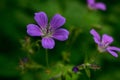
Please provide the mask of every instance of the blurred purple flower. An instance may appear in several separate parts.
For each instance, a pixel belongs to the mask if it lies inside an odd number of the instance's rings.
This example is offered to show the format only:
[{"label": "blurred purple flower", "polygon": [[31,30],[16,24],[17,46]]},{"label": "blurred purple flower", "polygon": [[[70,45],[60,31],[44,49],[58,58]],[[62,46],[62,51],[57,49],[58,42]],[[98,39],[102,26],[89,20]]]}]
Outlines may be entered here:
[{"label": "blurred purple flower", "polygon": [[48,23],[48,18],[46,14],[47,13],[42,12],[38,12],[37,14],[36,12],[34,18],[38,25],[32,24],[28,24],[27,27],[27,33],[31,36],[41,36],[42,38],[42,42],[41,40],[43,48],[49,49],[53,49],[55,45],[54,39],[56,39],[62,41],[67,40],[68,38],[69,33],[66,29],[62,28],[60,28],[66,21],[66,19],[59,14],[54,15],[49,24]]},{"label": "blurred purple flower", "polygon": [[97,2],[96,4],[95,0],[87,0],[88,7],[91,9],[97,10],[98,9],[105,11],[106,9],[106,5],[104,3],[100,2]]},{"label": "blurred purple flower", "polygon": [[108,46],[113,42],[113,38],[110,36],[106,34],[103,34],[101,39],[100,35],[93,29],[89,32],[93,35],[93,37],[96,44],[97,42],[98,46],[98,50],[101,52],[105,52],[105,51],[109,52],[112,56],[117,57],[118,57],[118,53],[117,55],[116,51],[120,51],[120,48],[113,46]]},{"label": "blurred purple flower", "polygon": [[75,73],[79,71],[78,67],[76,66],[74,67],[73,67],[72,71],[76,72]]}]

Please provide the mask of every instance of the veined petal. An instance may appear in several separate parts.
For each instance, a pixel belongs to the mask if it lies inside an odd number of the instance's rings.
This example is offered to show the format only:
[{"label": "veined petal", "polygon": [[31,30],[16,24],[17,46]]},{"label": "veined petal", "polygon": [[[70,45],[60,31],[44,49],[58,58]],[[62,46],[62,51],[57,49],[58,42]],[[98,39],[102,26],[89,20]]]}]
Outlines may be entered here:
[{"label": "veined petal", "polygon": [[90,34],[92,34],[94,38],[94,40],[98,45],[100,42],[100,36],[93,28],[91,31],[90,29]]},{"label": "veined petal", "polygon": [[34,18],[35,20],[41,28],[45,28],[46,27],[48,23],[48,19],[46,13],[42,12],[38,12],[37,14],[36,12]]},{"label": "veined petal", "polygon": [[55,43],[53,39],[49,37],[46,37],[42,38],[42,44],[43,48],[48,49],[53,49],[55,45]]},{"label": "veined petal", "polygon": [[95,0],[87,0],[87,4],[90,5],[95,3]]},{"label": "veined petal", "polygon": [[106,34],[105,33],[102,37],[102,43],[106,46],[107,46],[113,42],[113,38],[110,36]]},{"label": "veined petal", "polygon": [[113,46],[109,46],[108,49],[115,51],[119,51],[120,53],[120,48]]},{"label": "veined petal", "polygon": [[111,50],[108,50],[108,51],[112,56],[117,57],[118,57],[118,54],[115,52]]},{"label": "veined petal", "polygon": [[110,45],[107,49],[107,50],[112,56],[117,57],[118,57],[118,54],[114,51],[120,51],[120,48],[114,47],[110,47]]},{"label": "veined petal", "polygon": [[62,26],[62,24],[63,26],[66,21],[66,19],[59,14],[57,14],[51,19],[50,23],[50,27],[54,29],[56,29]]},{"label": "veined petal", "polygon": [[99,3],[101,2],[94,4],[94,8],[96,9],[100,9],[105,11],[106,9],[106,5],[103,3]]},{"label": "veined petal", "polygon": [[31,36],[38,36],[42,35],[40,28],[36,25],[34,24],[28,24],[27,27],[27,33]]},{"label": "veined petal", "polygon": [[58,40],[63,41],[68,39],[69,32],[65,29],[59,28],[61,29],[57,29],[53,34],[52,37]]}]

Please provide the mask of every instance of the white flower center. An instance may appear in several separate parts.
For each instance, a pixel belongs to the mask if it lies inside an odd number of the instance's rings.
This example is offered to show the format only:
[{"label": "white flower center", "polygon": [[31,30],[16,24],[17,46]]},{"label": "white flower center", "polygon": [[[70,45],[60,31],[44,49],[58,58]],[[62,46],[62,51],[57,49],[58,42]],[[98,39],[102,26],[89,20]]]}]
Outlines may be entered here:
[{"label": "white flower center", "polygon": [[53,33],[53,31],[50,27],[50,26],[45,27],[47,28],[42,29],[42,33],[43,33],[42,37],[51,37]]},{"label": "white flower center", "polygon": [[105,52],[107,47],[109,46],[104,43],[100,43],[98,46],[98,50],[101,52]]}]

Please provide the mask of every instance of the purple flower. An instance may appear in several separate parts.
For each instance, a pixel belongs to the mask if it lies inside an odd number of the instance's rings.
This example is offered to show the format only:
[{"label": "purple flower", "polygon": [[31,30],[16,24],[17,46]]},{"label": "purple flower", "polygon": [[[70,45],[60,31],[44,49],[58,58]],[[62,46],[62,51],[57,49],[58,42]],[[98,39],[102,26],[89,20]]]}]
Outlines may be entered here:
[{"label": "purple flower", "polygon": [[54,39],[56,39],[62,41],[67,40],[68,38],[69,33],[66,29],[62,28],[60,28],[66,21],[66,19],[59,14],[57,14],[54,16],[53,17],[48,25],[48,18],[46,14],[47,13],[42,12],[38,12],[37,14],[36,12],[34,18],[38,25],[32,24],[28,24],[27,27],[27,33],[31,36],[41,36],[42,38],[42,40],[41,40],[43,48],[49,49],[53,49],[55,45],[55,43]]},{"label": "purple flower", "polygon": [[113,38],[110,36],[106,34],[103,34],[101,39],[100,35],[93,29],[89,32],[93,35],[93,37],[96,44],[97,42],[98,48],[98,50],[101,52],[105,52],[105,51],[109,52],[112,56],[117,57],[118,57],[118,53],[117,55],[116,51],[120,51],[120,48],[113,46],[108,46],[113,42]]},{"label": "purple flower", "polygon": [[75,73],[79,71],[78,67],[76,66],[72,68],[72,71],[76,72]]},{"label": "purple flower", "polygon": [[100,2],[97,2],[96,4],[95,0],[87,0],[88,7],[91,9],[95,10],[99,9],[105,11],[106,9],[106,5],[104,3]]}]

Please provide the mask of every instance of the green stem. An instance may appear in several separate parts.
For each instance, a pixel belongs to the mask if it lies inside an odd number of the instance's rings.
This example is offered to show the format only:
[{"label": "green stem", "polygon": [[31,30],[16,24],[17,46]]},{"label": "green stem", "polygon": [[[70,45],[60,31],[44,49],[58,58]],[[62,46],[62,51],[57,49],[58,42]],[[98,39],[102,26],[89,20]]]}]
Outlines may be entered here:
[{"label": "green stem", "polygon": [[46,48],[46,65],[49,69],[48,58],[48,50]]}]

